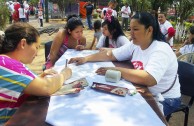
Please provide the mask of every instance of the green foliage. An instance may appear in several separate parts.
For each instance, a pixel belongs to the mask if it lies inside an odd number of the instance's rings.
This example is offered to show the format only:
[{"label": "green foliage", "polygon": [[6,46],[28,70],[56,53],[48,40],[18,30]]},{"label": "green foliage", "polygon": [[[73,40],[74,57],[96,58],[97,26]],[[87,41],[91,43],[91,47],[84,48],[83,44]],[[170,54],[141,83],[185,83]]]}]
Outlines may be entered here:
[{"label": "green foliage", "polygon": [[6,25],[9,15],[9,12],[7,6],[5,5],[5,1],[4,0],[0,0],[0,7],[1,5],[0,10],[0,30],[4,29]]},{"label": "green foliage", "polygon": [[40,0],[30,0],[30,4],[35,5],[37,5],[39,1]]},{"label": "green foliage", "polygon": [[188,22],[184,22],[184,24],[187,30],[194,24]]}]

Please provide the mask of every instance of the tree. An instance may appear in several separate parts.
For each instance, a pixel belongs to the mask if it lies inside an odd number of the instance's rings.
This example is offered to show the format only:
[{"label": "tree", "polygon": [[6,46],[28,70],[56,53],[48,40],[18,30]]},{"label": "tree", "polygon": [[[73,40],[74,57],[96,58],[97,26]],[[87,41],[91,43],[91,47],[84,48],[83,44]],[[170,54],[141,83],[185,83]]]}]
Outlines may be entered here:
[{"label": "tree", "polygon": [[183,23],[183,21],[187,19],[188,17],[189,15],[190,17],[190,13],[191,14],[193,10],[194,2],[193,0],[176,0],[178,8],[178,14],[180,18],[180,22]]},{"label": "tree", "polygon": [[8,9],[7,6],[6,4],[5,6],[5,0],[0,0],[0,7],[1,5],[0,10],[0,30],[3,30],[6,26],[7,20],[9,16],[9,14],[10,14]]},{"label": "tree", "polygon": [[65,6],[70,3],[74,3],[77,1],[75,0],[51,0],[49,1],[57,4],[58,4],[59,8],[59,9],[61,13],[62,20],[64,20],[64,15],[63,17],[64,14]]}]

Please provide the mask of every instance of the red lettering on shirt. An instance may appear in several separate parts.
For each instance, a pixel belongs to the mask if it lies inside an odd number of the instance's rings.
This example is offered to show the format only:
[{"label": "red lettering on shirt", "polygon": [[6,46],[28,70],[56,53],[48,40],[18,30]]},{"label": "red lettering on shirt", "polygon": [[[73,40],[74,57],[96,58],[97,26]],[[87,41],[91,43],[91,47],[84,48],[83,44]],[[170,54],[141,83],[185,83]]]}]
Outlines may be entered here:
[{"label": "red lettering on shirt", "polygon": [[143,63],[140,61],[133,61],[132,63],[135,69],[141,70],[145,69],[143,67]]}]

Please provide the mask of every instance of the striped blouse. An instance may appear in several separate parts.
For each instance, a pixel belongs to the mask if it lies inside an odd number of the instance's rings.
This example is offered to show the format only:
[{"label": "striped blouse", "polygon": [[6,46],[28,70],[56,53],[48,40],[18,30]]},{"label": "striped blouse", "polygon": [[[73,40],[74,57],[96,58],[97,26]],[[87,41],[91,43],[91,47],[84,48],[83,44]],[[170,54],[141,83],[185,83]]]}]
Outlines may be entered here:
[{"label": "striped blouse", "polygon": [[14,114],[17,109],[21,104],[24,100],[25,95],[23,95],[23,91],[30,83],[36,76],[36,75],[29,70],[28,69],[25,65],[18,61],[10,58],[6,56],[2,56],[1,54],[0,59],[0,124],[3,123],[4,123]]}]

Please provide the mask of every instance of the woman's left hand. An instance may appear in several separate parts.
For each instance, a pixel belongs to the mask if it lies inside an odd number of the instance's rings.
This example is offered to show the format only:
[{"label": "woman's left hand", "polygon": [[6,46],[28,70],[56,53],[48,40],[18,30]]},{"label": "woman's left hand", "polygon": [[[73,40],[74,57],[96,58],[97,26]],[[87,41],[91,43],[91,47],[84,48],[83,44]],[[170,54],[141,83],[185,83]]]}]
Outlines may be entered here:
[{"label": "woman's left hand", "polygon": [[81,45],[77,45],[75,49],[78,50],[84,50],[85,48],[85,46]]},{"label": "woman's left hand", "polygon": [[111,70],[112,69],[113,70],[115,68],[111,67],[101,67],[95,72],[100,75],[105,75],[107,70]]},{"label": "woman's left hand", "polygon": [[43,73],[41,73],[40,77],[43,77],[47,75],[53,75],[58,73],[58,72],[52,69],[46,69],[48,70],[44,70]]}]

